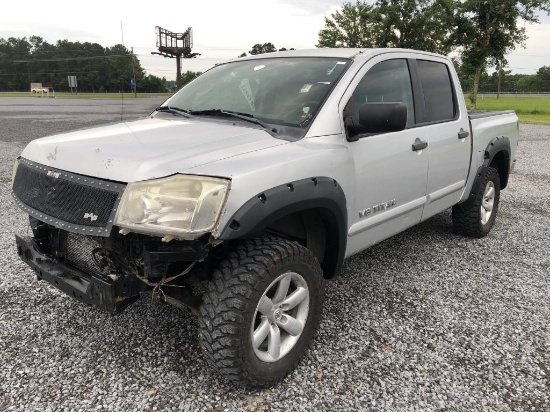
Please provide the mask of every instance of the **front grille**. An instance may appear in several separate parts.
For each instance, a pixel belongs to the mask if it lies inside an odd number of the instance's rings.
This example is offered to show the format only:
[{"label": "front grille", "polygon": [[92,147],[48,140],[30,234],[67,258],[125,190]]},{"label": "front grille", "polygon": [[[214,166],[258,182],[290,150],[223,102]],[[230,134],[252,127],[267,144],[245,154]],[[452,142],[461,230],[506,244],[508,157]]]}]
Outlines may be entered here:
[{"label": "front grille", "polygon": [[47,223],[66,230],[75,232],[97,234],[104,236],[108,235],[112,226],[115,212],[123,190],[124,185],[89,177],[47,167],[21,158],[16,174],[13,186],[14,195],[20,206],[31,215]]}]

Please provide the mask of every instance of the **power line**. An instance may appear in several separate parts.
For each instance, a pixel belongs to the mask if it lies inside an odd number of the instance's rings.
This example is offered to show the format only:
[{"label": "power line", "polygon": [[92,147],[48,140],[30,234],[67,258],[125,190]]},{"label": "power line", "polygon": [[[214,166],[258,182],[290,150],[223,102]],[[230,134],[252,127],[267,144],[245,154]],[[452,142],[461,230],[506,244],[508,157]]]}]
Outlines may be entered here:
[{"label": "power line", "polygon": [[[40,59],[20,60],[6,61],[9,63],[24,63],[47,62],[74,61],[81,60],[95,60],[99,59],[120,58],[132,58],[132,54],[125,55],[111,55],[79,57],[56,58],[44,59]],[[228,60],[225,58],[200,58],[200,57],[193,60],[202,61],[211,61],[218,62]],[[138,57],[151,57],[148,55],[133,54]]]},{"label": "power line", "polygon": [[67,70],[67,71],[50,72],[46,72],[22,73],[23,72],[15,73],[0,73],[0,76],[20,76],[41,75],[60,75],[64,76],[68,74],[74,75],[77,74],[100,73],[105,72],[100,70],[78,71]]},{"label": "power line", "polygon": [[99,59],[120,58],[118,57],[126,58],[130,58],[133,56],[132,55],[108,55],[100,56],[78,57],[59,58],[43,59],[21,60],[10,61],[13,63],[24,63],[45,62],[68,61],[79,60],[92,60]]},{"label": "power line", "polygon": [[532,56],[537,57],[542,56],[540,57],[546,56],[550,56],[550,54],[546,53],[507,53],[507,56]]}]

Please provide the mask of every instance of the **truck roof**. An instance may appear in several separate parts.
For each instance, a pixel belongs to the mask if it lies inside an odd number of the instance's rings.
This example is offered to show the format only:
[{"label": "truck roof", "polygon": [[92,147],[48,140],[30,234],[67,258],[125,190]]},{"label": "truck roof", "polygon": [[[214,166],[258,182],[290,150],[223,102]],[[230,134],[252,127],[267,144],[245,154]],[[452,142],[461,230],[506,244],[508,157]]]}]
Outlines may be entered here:
[{"label": "truck roof", "polygon": [[246,60],[270,58],[281,57],[321,57],[354,59],[364,57],[385,53],[389,53],[405,52],[442,57],[446,57],[440,55],[428,52],[409,49],[395,48],[316,48],[314,49],[291,50],[254,55],[250,55],[233,60]]}]

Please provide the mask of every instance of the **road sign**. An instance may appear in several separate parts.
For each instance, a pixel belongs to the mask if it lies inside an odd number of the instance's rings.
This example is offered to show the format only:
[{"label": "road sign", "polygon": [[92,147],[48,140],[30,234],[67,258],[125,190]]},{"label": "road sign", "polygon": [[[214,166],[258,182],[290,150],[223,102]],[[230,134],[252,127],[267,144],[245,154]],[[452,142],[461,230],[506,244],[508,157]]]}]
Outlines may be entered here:
[{"label": "road sign", "polygon": [[77,81],[76,76],[68,76],[68,81],[70,89],[71,88],[77,88]]}]

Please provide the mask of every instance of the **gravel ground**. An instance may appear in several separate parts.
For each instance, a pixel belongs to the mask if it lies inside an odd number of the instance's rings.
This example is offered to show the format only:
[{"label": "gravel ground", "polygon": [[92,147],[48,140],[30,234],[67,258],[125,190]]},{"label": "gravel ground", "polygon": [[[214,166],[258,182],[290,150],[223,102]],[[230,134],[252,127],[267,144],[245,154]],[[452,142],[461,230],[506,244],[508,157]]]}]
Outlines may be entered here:
[{"label": "gravel ground", "polygon": [[[171,307],[156,305],[144,298],[116,317],[75,301],[35,278],[32,271],[16,257],[13,234],[27,231],[26,217],[15,208],[10,195],[10,179],[13,161],[28,140],[54,132],[115,120],[120,113],[113,101],[39,101],[35,99],[0,99],[1,234],[0,240],[0,308],[0,411],[51,411],[102,410],[125,411],[168,410],[430,410],[463,411],[550,410],[550,238],[550,126],[523,125],[518,166],[502,196],[498,219],[489,237],[478,240],[461,237],[452,233],[449,210],[348,260],[339,279],[328,283],[324,317],[312,350],[294,372],[278,386],[264,391],[249,391],[233,387],[208,369],[199,351],[196,319]],[[125,118],[146,114],[163,100],[140,99],[132,102]]]}]

